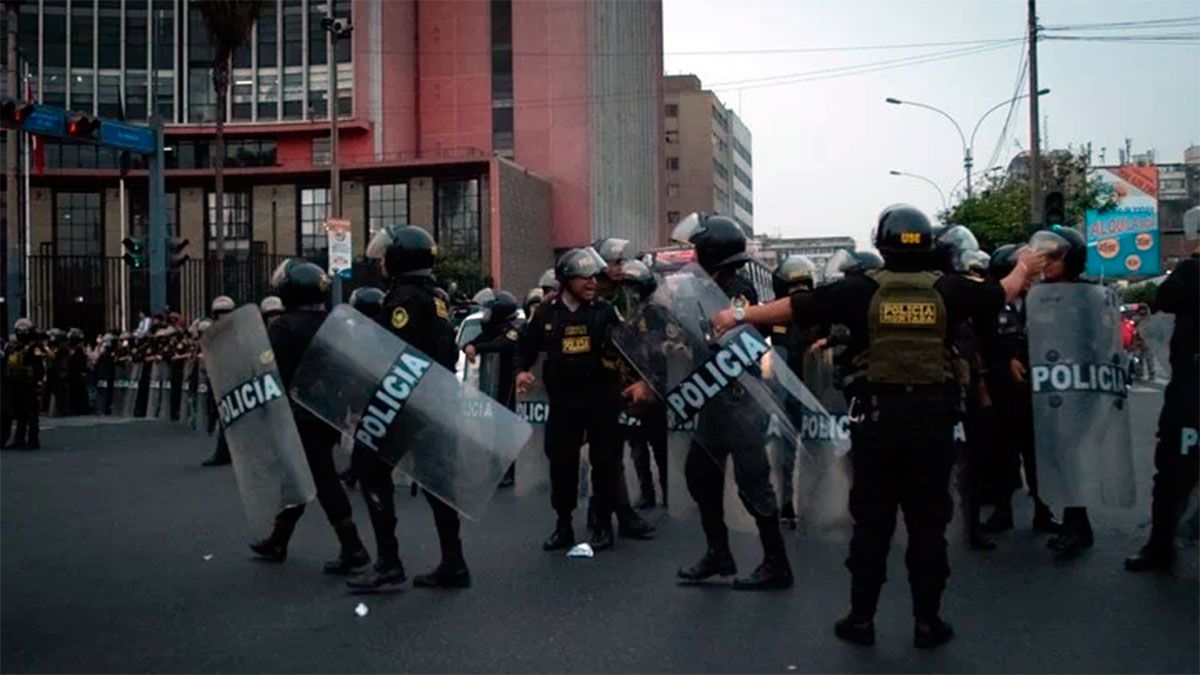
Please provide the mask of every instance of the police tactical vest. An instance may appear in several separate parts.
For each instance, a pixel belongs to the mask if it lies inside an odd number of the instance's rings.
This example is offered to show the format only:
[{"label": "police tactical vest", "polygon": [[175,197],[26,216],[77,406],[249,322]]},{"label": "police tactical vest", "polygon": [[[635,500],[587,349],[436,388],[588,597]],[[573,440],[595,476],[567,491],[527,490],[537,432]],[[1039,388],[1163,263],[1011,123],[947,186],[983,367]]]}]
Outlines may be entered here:
[{"label": "police tactical vest", "polygon": [[906,385],[932,385],[949,383],[955,379],[952,357],[947,342],[949,331],[945,302],[934,286],[941,276],[939,272],[895,272],[887,270],[877,270],[867,273],[879,286],[869,304],[868,327],[868,349],[863,353],[867,381],[873,384]]}]

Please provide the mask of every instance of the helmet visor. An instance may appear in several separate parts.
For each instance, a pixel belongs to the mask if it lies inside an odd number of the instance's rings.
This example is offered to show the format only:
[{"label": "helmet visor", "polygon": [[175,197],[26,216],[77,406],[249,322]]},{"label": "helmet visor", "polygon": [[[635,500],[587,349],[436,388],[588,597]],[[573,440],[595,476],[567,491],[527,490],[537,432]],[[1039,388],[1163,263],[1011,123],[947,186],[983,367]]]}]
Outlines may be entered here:
[{"label": "helmet visor", "polygon": [[826,281],[830,281],[843,278],[847,270],[857,263],[857,261],[853,254],[848,249],[840,249],[830,256],[825,265],[824,273],[823,277]]},{"label": "helmet visor", "polygon": [[598,242],[598,246],[595,247],[597,252],[606,263],[611,263],[620,262],[626,259],[626,252],[630,241],[625,239],[609,237]]},{"label": "helmet visor", "polygon": [[380,260],[384,259],[387,249],[394,242],[393,231],[393,226],[382,227],[370,240],[365,250],[366,257]]},{"label": "helmet visor", "polygon": [[671,239],[676,242],[686,244],[690,243],[693,236],[703,229],[700,213],[693,213],[680,220],[672,232]]},{"label": "helmet visor", "polygon": [[1070,248],[1070,243],[1062,236],[1047,230],[1037,231],[1030,239],[1029,246],[1035,253],[1043,255],[1050,260],[1062,260]]}]

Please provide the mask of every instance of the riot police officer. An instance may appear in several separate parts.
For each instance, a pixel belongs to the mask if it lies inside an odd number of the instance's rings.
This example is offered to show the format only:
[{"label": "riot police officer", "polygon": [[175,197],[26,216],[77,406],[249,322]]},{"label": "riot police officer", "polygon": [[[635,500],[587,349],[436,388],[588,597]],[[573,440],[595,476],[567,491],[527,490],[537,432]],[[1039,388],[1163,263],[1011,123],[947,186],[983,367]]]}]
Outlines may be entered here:
[{"label": "riot police officer", "polygon": [[260,312],[264,321],[268,326],[278,317],[285,312],[283,303],[279,297],[275,295],[270,295],[263,298],[260,302]]},{"label": "riot police officer", "polygon": [[[327,315],[324,305],[330,283],[323,271],[314,264],[300,259],[287,259],[273,272],[272,285],[285,309],[268,327],[268,334],[285,391],[290,387],[293,376],[305,352]],[[292,412],[316,489],[318,500],[339,541],[340,549],[337,559],[325,563],[324,573],[343,575],[350,574],[368,565],[371,561],[353,522],[351,505],[338,479],[332,452],[342,435],[293,401]],[[265,558],[281,562],[286,556],[287,546],[296,524],[305,511],[304,504],[282,510],[276,518],[273,530],[267,538],[251,544],[251,550]]]},{"label": "riot police officer", "polygon": [[1174,537],[1184,503],[1195,488],[1200,470],[1200,419],[1200,370],[1198,312],[1200,305],[1200,254],[1195,253],[1181,262],[1158,288],[1153,306],[1156,311],[1175,314],[1175,326],[1170,341],[1171,379],[1166,388],[1159,420],[1155,461],[1156,469],[1152,494],[1152,527],[1149,540],[1139,553],[1125,560],[1125,569],[1134,572],[1171,568],[1175,560]]},{"label": "riot police officer", "polygon": [[[483,303],[483,319],[480,333],[462,348],[468,362],[474,363],[477,357],[493,354],[498,358],[498,372],[494,373],[496,379],[494,390],[488,392],[502,405],[511,410],[515,409],[514,360],[520,334],[525,323],[519,319],[516,298],[510,293],[501,290]],[[514,465],[510,466],[498,487],[509,487],[515,483]]]},{"label": "riot police officer", "polygon": [[[375,320],[405,341],[453,372],[457,359],[457,351],[450,322],[450,309],[446,300],[435,293],[437,286],[432,270],[436,255],[436,246],[431,236],[419,227],[393,225],[380,231],[368,245],[367,256],[382,258],[384,275],[389,287]],[[393,589],[406,579],[395,536],[394,485],[391,477],[392,467],[366,448],[356,445],[352,460],[362,485],[377,543],[378,557],[374,571],[347,582],[353,590],[372,592]],[[432,511],[441,549],[441,561],[433,571],[414,577],[414,587],[461,588],[470,586],[470,574],[463,554],[458,513],[449,505],[425,490],[425,497]]]},{"label": "riot police officer", "polygon": [[84,332],[78,328],[71,328],[67,333],[68,353],[66,359],[66,386],[67,414],[74,415],[83,415],[89,412],[87,381],[89,362],[84,342]]},{"label": "riot police officer", "polygon": [[605,263],[591,247],[569,250],[556,262],[555,273],[562,290],[552,301],[544,302],[527,326],[519,342],[515,364],[517,393],[526,393],[535,381],[531,371],[543,350],[547,356],[543,371],[551,411],[546,428],[545,451],[550,462],[551,501],[558,518],[553,531],[543,544],[544,551],[567,549],[575,543],[572,516],[578,497],[580,450],[586,438],[592,470],[592,487],[596,498],[590,544],[598,551],[613,546],[612,511],[615,499],[618,454],[620,440],[618,422],[621,400],[617,367],[618,358],[612,352],[609,333],[621,323],[612,307],[596,297],[597,277],[604,273]]},{"label": "riot police officer", "polygon": [[[636,509],[649,509],[656,506],[655,487],[651,465],[651,456],[657,466],[662,505],[667,505],[668,466],[667,427],[666,405],[661,401],[656,401],[633,413],[638,424],[630,428],[629,441],[631,456],[639,482],[640,492]],[[633,260],[623,263],[620,282],[632,295],[633,309],[650,298],[657,288],[657,280],[649,268],[642,261]]]},{"label": "riot police officer", "polygon": [[[203,462],[202,466],[216,466],[227,465],[231,463],[231,458],[225,438],[223,429],[217,429],[217,444],[212,456]],[[213,322],[218,321],[224,316],[235,309],[235,302],[228,296],[222,295],[214,298],[210,306],[210,317]],[[214,394],[210,388],[207,399],[208,413],[207,419],[212,420],[217,419],[217,412]]]},{"label": "riot police officer", "polygon": [[365,286],[356,289],[350,294],[349,302],[354,309],[373,319],[377,317],[381,309],[385,295],[383,291],[377,287]]},{"label": "riot police officer", "polygon": [[[855,522],[847,565],[852,575],[850,613],[834,626],[839,639],[870,646],[875,639],[873,618],[886,571],[887,556],[895,526],[897,508],[902,508],[910,541],[906,557],[913,600],[915,647],[928,648],[943,644],[954,636],[951,627],[940,618],[940,600],[949,572],[945,531],[953,510],[948,483],[954,460],[953,427],[960,400],[950,341],[952,327],[967,317],[987,317],[1000,311],[1005,298],[1014,298],[1043,264],[1039,256],[1023,256],[1013,273],[999,283],[970,281],[960,276],[930,272],[934,247],[931,224],[924,214],[909,205],[888,207],[879,218],[875,244],[884,256],[886,268],[817,288],[814,292],[743,310],[744,321],[767,326],[794,320],[800,327],[825,322],[849,326],[853,361],[864,374],[854,406],[855,422],[852,428],[854,476],[849,505]],[[712,320],[717,330],[728,330],[740,323],[733,311],[726,309]]]},{"label": "riot police officer", "polygon": [[12,415],[15,428],[11,439],[4,439],[6,448],[21,449],[39,449],[38,388],[44,374],[44,354],[38,342],[38,334],[32,321],[23,317],[16,321],[13,328],[14,338],[6,353],[4,380],[1,386],[6,388],[12,407]]},{"label": "riot police officer", "polygon": [[[724,443],[710,443],[704,448],[694,441],[689,449],[684,469],[689,493],[698,505],[707,544],[706,553],[692,566],[678,570],[677,577],[686,582],[699,582],[715,576],[727,577],[737,573],[736,564],[730,550],[724,516],[725,458],[735,450]],[[731,300],[739,313],[757,302],[758,296],[752,284],[736,273],[750,259],[746,251],[746,236],[738,225],[726,216],[712,216],[684,220],[672,235],[675,240],[690,242],[695,248],[697,262]],[[782,589],[793,585],[793,577],[780,527],[778,508],[768,472],[738,472],[739,494],[755,520],[763,550],[763,561],[750,575],[733,580],[733,588],[743,590]],[[769,494],[770,510],[763,504],[753,505],[745,494]],[[740,484],[744,480],[761,481],[766,485],[754,486]]]},{"label": "riot police officer", "polygon": [[[1060,528],[1051,510],[1039,496],[1030,387],[1026,374],[1029,366],[1028,341],[1025,317],[1024,291],[1006,304],[993,323],[995,332],[994,339],[985,341],[986,381],[992,404],[995,427],[993,460],[996,470],[991,488],[995,503],[994,511],[981,527],[984,532],[996,533],[1013,529],[1012,494],[1021,487],[1022,472],[1035,509],[1031,528],[1036,532],[1055,533]],[[989,263],[989,277],[997,282],[1011,273],[1016,266],[1019,248],[1015,243],[996,248]]]}]

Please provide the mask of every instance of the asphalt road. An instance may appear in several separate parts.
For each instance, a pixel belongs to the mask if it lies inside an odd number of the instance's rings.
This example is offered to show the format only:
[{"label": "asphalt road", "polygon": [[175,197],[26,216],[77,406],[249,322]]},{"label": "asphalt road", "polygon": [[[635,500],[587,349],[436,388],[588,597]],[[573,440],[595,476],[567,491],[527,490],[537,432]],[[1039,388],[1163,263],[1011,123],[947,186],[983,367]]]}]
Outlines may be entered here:
[{"label": "asphalt road", "polygon": [[[943,608],[961,637],[940,650],[922,653],[911,646],[910,603],[903,564],[904,526],[899,527],[877,622],[880,643],[872,649],[847,646],[832,637],[831,625],[847,608],[848,574],[843,568],[848,532],[787,535],[797,584],[790,592],[736,593],[725,587],[677,587],[673,570],[701,554],[703,542],[697,521],[670,519],[659,510],[660,536],[652,542],[619,541],[615,549],[584,561],[542,552],[539,545],[553,523],[546,498],[499,493],[483,523],[465,525],[464,538],[475,587],[462,591],[407,590],[391,596],[349,596],[341,579],[322,575],[319,567],[337,548],[319,507],[309,508],[283,566],[253,562],[231,470],[199,467],[212,443],[166,422],[95,423],[95,419],[49,420],[41,452],[4,451],[0,461],[0,671],[19,672],[1197,672],[1200,668],[1197,548],[1186,548],[1175,574],[1129,575],[1120,562],[1140,545],[1146,533],[1152,433],[1159,393],[1135,392],[1139,502],[1136,510],[1094,512],[1097,547],[1074,564],[1055,564],[1040,537],[1028,532],[1029,500],[1018,500],[1020,528],[1000,538],[1000,550],[982,555],[964,550],[956,528],[952,544],[953,574]],[[438,548],[426,504],[403,493],[398,497],[402,554],[411,576],[435,564]],[[747,572],[759,561],[756,538],[735,533],[733,544],[740,567]],[[352,494],[357,521],[370,546],[370,532],[360,494]],[[360,600],[370,611],[362,618],[354,610]]]}]

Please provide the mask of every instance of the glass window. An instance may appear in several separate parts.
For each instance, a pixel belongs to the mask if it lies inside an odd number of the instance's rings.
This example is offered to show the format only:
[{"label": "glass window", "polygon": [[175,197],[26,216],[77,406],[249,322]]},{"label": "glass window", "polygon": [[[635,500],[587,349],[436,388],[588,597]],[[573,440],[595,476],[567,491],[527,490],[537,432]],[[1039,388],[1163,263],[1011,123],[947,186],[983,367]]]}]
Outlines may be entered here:
[{"label": "glass window", "polygon": [[667,197],[678,197],[680,193],[680,188],[679,184],[668,184],[667,189]]},{"label": "glass window", "polygon": [[232,67],[236,69],[241,68],[250,68],[252,64],[252,60],[250,38],[244,44],[235,49],[232,55]]},{"label": "glass window", "polygon": [[257,51],[257,64],[259,68],[278,66],[278,34],[276,4],[273,0],[265,3],[257,23]]},{"label": "glass window", "polygon": [[349,64],[342,64],[337,66],[338,70],[337,95],[338,113],[340,117],[349,117],[352,113],[353,73],[353,66]]},{"label": "glass window", "polygon": [[669,170],[679,170],[679,157],[666,157],[666,168]]},{"label": "glass window", "polygon": [[283,118],[288,119],[302,119],[304,111],[304,101],[303,78],[301,71],[285,72],[283,80]]},{"label": "glass window", "polygon": [[439,181],[437,185],[436,203],[437,219],[436,237],[440,246],[450,255],[475,260],[480,258],[479,180],[475,179],[463,180]]},{"label": "glass window", "polygon": [[122,111],[122,102],[120,96],[120,77],[116,74],[99,74],[97,82],[98,114],[103,117],[120,118]]},{"label": "glass window", "polygon": [[43,92],[42,103],[48,106],[62,108],[66,108],[66,71],[62,68],[47,68],[42,82]]},{"label": "glass window", "polygon": [[83,3],[76,2],[71,4],[70,18],[71,22],[71,68],[91,68],[93,64],[93,49],[95,45],[93,34],[93,6],[91,2]]},{"label": "glass window", "polygon": [[69,108],[74,111],[82,112],[90,114],[93,112],[94,84],[93,70],[72,70],[71,92]]},{"label": "glass window", "polygon": [[752,181],[749,175],[740,169],[736,163],[733,166],[734,175],[748,188],[752,188]]},{"label": "glass window", "polygon": [[314,138],[312,141],[312,162],[314,166],[329,166],[332,158],[331,145],[329,136],[321,138]]},{"label": "glass window", "polygon": [[667,131],[665,139],[666,143],[671,144],[677,144],[679,141],[679,133],[676,131]]},{"label": "glass window", "polygon": [[735,152],[749,165],[752,166],[751,154],[748,149],[743,146],[735,137],[732,141]]},{"label": "glass window", "polygon": [[679,222],[680,218],[680,211],[668,211],[667,216],[667,223],[673,225]]},{"label": "glass window", "polygon": [[217,113],[216,108],[215,93],[213,89],[211,67],[213,52],[208,39],[207,29],[197,5],[191,5],[188,14],[189,43],[188,50],[188,80],[187,84],[188,102],[187,121],[194,123],[203,122],[215,122]]},{"label": "glass window", "polygon": [[303,46],[303,20],[302,16],[303,8],[301,0],[284,0],[283,11],[284,66],[302,66]]},{"label": "glass window", "polygon": [[748,213],[753,215],[753,209],[752,202],[735,190],[734,193],[734,202]]},{"label": "glass window", "polygon": [[127,71],[126,75],[125,104],[125,110],[126,118],[132,121],[144,121],[147,116],[147,94],[148,90],[147,75],[146,71]]},{"label": "glass window", "polygon": [[729,176],[728,170],[726,168],[718,159],[714,158],[713,162],[714,172],[718,175],[727,180],[728,180]]},{"label": "glass window", "polygon": [[98,0],[98,67],[105,69],[117,69],[121,67],[120,57],[121,33],[120,28],[121,0]]},{"label": "glass window", "polygon": [[669,118],[674,118],[678,117],[678,104],[665,104],[665,116]]},{"label": "glass window", "polygon": [[327,63],[327,32],[322,25],[322,20],[327,18],[328,4],[319,0],[310,0],[308,23],[309,38],[308,53],[308,61],[310,65],[319,65]]},{"label": "glass window", "polygon": [[326,188],[307,188],[300,191],[299,227],[301,256],[308,258],[319,258],[325,254],[328,241],[325,223],[328,214],[330,189]]},{"label": "glass window", "polygon": [[367,242],[382,228],[393,224],[408,225],[408,201],[407,184],[403,183],[393,184],[371,185],[368,189],[368,223]]},{"label": "glass window", "polygon": [[66,35],[67,17],[66,0],[45,0],[43,7],[44,16],[43,21],[43,65],[48,68],[53,67],[62,68],[66,66],[66,52],[67,42]]},{"label": "glass window", "polygon": [[[152,9],[153,13],[150,18],[151,31],[156,24],[154,20],[157,16],[157,29],[154,39],[154,65],[160,69],[175,69],[175,25],[174,0],[152,0]],[[207,40],[207,32],[199,36],[193,36],[192,40]],[[202,24],[199,29],[204,30]]]},{"label": "glass window", "polygon": [[258,75],[258,110],[257,115],[260,120],[277,118],[279,101],[278,76],[277,72],[266,72],[260,71]]},{"label": "glass window", "polygon": [[326,67],[309,68],[309,87],[307,109],[308,119],[325,118],[328,114],[326,103],[328,86],[328,72]]},{"label": "glass window", "polygon": [[[129,203],[130,207],[130,236],[135,238],[148,236],[149,210],[148,194],[143,191],[133,191],[130,195]],[[172,236],[179,236],[180,232],[177,215],[178,211],[178,194],[173,192],[167,192],[165,210],[167,225],[167,231]]]},{"label": "glass window", "polygon": [[20,57],[32,63],[36,63],[38,56],[38,44],[39,28],[38,7],[37,3],[21,3],[18,24],[18,40]]},{"label": "glass window", "polygon": [[126,69],[144,69],[148,67],[147,60],[149,22],[145,3],[130,2],[126,5],[125,64]]},{"label": "glass window", "polygon": [[[225,246],[227,251],[248,251],[251,231],[250,220],[250,196],[248,192],[228,191],[223,192]],[[217,249],[216,206],[216,197],[214,192],[207,192],[207,248],[214,251]]]},{"label": "glass window", "polygon": [[57,255],[102,256],[101,197],[98,192],[57,192],[55,202],[56,212],[54,236]]},{"label": "glass window", "polygon": [[158,90],[156,98],[159,113],[165,120],[170,121],[175,120],[174,102],[175,97],[174,90],[174,75],[160,72],[158,83]]},{"label": "glass window", "polygon": [[253,95],[253,75],[250,69],[234,71],[230,87],[231,105],[231,115],[233,120],[250,120],[252,115]]},{"label": "glass window", "polygon": [[[340,64],[349,64],[352,60],[352,48],[353,38],[339,40],[335,46],[336,63]],[[351,0],[333,0],[334,4],[334,8],[333,13],[336,18],[352,19],[352,7]],[[341,78],[341,74],[339,70],[339,78]],[[339,110],[341,110],[340,103],[339,104]]]}]

